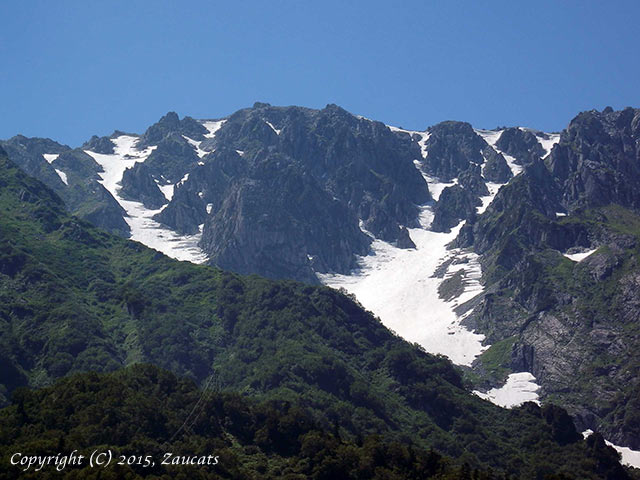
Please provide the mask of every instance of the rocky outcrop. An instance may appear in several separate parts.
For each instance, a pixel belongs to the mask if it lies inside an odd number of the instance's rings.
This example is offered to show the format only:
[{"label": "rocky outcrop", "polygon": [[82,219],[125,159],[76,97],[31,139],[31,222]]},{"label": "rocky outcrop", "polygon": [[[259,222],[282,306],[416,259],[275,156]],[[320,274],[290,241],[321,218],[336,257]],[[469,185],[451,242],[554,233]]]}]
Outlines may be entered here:
[{"label": "rocky outcrop", "polygon": [[114,145],[110,137],[99,137],[94,135],[86,142],[82,145],[81,149],[103,154],[114,154]]},{"label": "rocky outcrop", "polygon": [[[355,266],[355,255],[366,253],[370,240],[360,229],[359,225],[379,238],[411,248],[412,244],[402,226],[417,227],[418,206],[431,200],[426,183],[412,161],[421,155],[418,144],[407,135],[397,135],[381,123],[358,118],[332,104],[320,111],[296,107],[272,107],[267,104],[257,104],[252,108],[241,110],[228,117],[214,138],[201,143],[201,148],[214,151],[202,159],[203,165],[194,165],[187,180],[177,189],[171,202],[156,218],[177,231],[192,233],[204,222],[202,246],[215,264],[241,272],[316,281],[311,271],[337,271],[345,273]],[[146,163],[154,162],[162,146],[158,146]],[[260,239],[251,238],[248,232],[260,232]],[[314,202],[314,205],[298,205],[299,201]]]},{"label": "rocky outcrop", "polygon": [[[283,157],[265,153],[251,168],[250,175],[244,175],[225,183],[221,182],[203,193],[203,199],[211,205],[211,213],[205,223],[202,246],[216,265],[244,273],[259,273],[272,278],[295,278],[317,284],[314,271],[348,271],[356,266],[354,254],[366,254],[370,240],[358,227],[358,219],[346,206],[323,189],[314,178],[293,165],[282,168]],[[221,178],[238,167],[229,164],[236,160],[246,169],[250,166],[229,154],[202,168],[211,176]]]},{"label": "rocky outcrop", "polygon": [[144,163],[148,168],[151,175],[156,179],[163,182],[175,183],[184,178],[185,174],[189,172],[197,166],[200,160],[192,145],[177,132],[170,132],[158,142],[156,147],[152,152]]},{"label": "rocky outcrop", "polygon": [[424,162],[424,169],[428,174],[445,182],[451,181],[468,168],[470,163],[480,165],[484,163],[482,152],[488,145],[473,129],[471,125],[465,122],[447,121],[438,124],[428,129],[429,138],[426,143],[428,155]]},{"label": "rocky outcrop", "polygon": [[138,201],[142,203],[147,208],[153,210],[159,209],[168,202],[151,175],[150,168],[144,163],[136,163],[133,167],[124,171],[121,183],[120,196],[126,199]]},{"label": "rocky outcrop", "polygon": [[487,146],[482,151],[486,162],[483,169],[483,175],[486,180],[496,183],[506,183],[514,176],[506,161],[503,155],[498,153],[494,148]]},{"label": "rocky outcrop", "polygon": [[431,230],[439,232],[447,232],[461,221],[473,218],[475,216],[476,210],[482,203],[479,197],[490,194],[481,175],[481,166],[470,163],[468,169],[459,174],[458,183],[453,186],[445,188],[441,194],[434,208],[434,218],[431,225]]},{"label": "rocky outcrop", "polygon": [[614,203],[636,209],[640,209],[640,110],[628,108],[617,112],[611,111],[603,112],[591,111],[582,113],[574,119],[560,137],[560,141],[547,160],[549,169],[562,185],[562,203],[569,210],[585,207],[596,207]]},{"label": "rocky outcrop", "polygon": [[186,136],[196,141],[201,141],[205,139],[204,135],[209,132],[201,123],[190,117],[186,117],[179,119],[178,115],[174,112],[169,112],[156,123],[147,129],[145,133],[141,136],[138,146],[141,149],[154,145],[158,145],[161,142],[169,135],[177,134]]},{"label": "rocky outcrop", "polygon": [[[489,344],[512,338],[512,349],[502,360],[502,366],[510,371],[531,371],[536,377],[543,396],[563,403],[576,419],[579,429],[599,430],[615,443],[640,448],[640,424],[635,407],[626,407],[640,390],[640,381],[635,373],[640,365],[640,310],[636,293],[639,280],[640,211],[638,202],[640,157],[640,115],[638,110],[628,109],[616,112],[609,109],[602,112],[591,111],[578,115],[561,135],[559,143],[543,161],[538,158],[541,151],[523,146],[526,134],[514,133],[510,141],[497,146],[508,154],[532,159],[521,174],[502,188],[484,214],[468,219],[454,245],[472,247],[481,257],[486,294],[480,305],[465,321],[488,336]],[[579,262],[568,258],[562,253],[593,252]],[[482,356],[476,367],[481,371]]]},{"label": "rocky outcrop", "polygon": [[521,165],[526,165],[544,156],[545,151],[535,134],[528,130],[517,127],[512,127],[504,130],[498,139],[495,145],[498,149],[507,154],[514,157],[516,162]]}]

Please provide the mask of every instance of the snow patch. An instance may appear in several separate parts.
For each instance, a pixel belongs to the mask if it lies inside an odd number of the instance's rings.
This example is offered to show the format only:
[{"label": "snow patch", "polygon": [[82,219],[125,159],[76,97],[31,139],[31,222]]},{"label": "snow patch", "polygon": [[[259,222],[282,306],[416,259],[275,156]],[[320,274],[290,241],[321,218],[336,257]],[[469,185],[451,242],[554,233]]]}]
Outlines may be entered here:
[{"label": "snow patch", "polygon": [[428,153],[426,143],[430,137],[430,133],[426,131],[417,131],[407,130],[389,125],[386,126],[393,132],[399,132],[406,133],[412,136],[419,136],[421,140],[418,140],[418,144],[421,149],[422,158],[426,160]]},{"label": "snow patch", "polygon": [[244,155],[245,152],[240,150],[236,150],[236,153],[241,156],[245,156]]},{"label": "snow patch", "polygon": [[563,253],[563,255],[571,260],[576,262],[580,262],[592,254],[598,249],[594,247],[594,249],[572,254]]},{"label": "snow patch", "polygon": [[177,182],[176,186],[181,186],[187,181],[189,177],[189,173],[186,173],[179,182]]},{"label": "snow patch", "polygon": [[[326,285],[336,288],[343,288],[355,295],[364,306],[379,316],[383,324],[410,342],[417,342],[429,352],[444,354],[457,364],[468,365],[488,347],[482,345],[485,336],[468,330],[461,325],[462,318],[453,311],[458,305],[482,291],[479,281],[481,272],[479,264],[473,264],[473,254],[464,254],[459,250],[447,250],[446,245],[456,237],[463,223],[463,221],[449,233],[432,232],[427,229],[434,217],[430,206],[424,206],[420,215],[421,228],[409,229],[410,235],[416,245],[416,249],[401,249],[376,238],[372,244],[373,254],[359,258],[359,269],[349,275],[333,274],[318,274],[319,279]],[[437,289],[444,279],[435,277],[436,270],[447,260],[453,261],[456,256],[469,263],[456,265],[456,271],[464,269],[463,279],[464,291],[461,297],[448,301],[441,299]]]},{"label": "snow patch", "polygon": [[212,203],[208,203],[206,206],[206,210],[207,214],[210,214],[212,210],[213,206],[213,204]]},{"label": "snow patch", "polygon": [[59,156],[59,154],[43,154],[44,159],[50,164],[56,160]]},{"label": "snow patch", "polygon": [[[629,447],[624,447],[615,445],[611,442],[605,439],[605,443],[613,448],[621,454],[621,463],[625,465],[630,466],[637,468],[640,468],[640,451],[630,449]],[[586,438],[594,432],[589,429],[582,432],[583,437]]]},{"label": "snow patch", "polygon": [[66,173],[58,169],[55,169],[56,172],[62,181],[66,185],[68,185],[68,182]]},{"label": "snow patch", "polygon": [[492,130],[474,129],[475,133],[483,138],[488,144],[494,148],[497,142],[505,129],[499,130]]},{"label": "snow patch", "polygon": [[158,185],[159,188],[165,197],[168,201],[171,201],[173,196],[175,185],[171,184],[166,184],[168,185]]},{"label": "snow patch", "polygon": [[202,158],[210,152],[201,149],[200,146],[202,142],[194,140],[184,135],[181,136],[188,142],[188,143],[194,147],[199,158]]},{"label": "snow patch", "polygon": [[420,173],[424,179],[428,186],[428,189],[434,201],[438,201],[439,198],[443,190],[447,187],[457,184],[457,178],[452,180],[451,182],[442,182],[437,179],[426,174],[422,169],[422,165],[420,161],[416,159],[413,162],[416,168]]},{"label": "snow patch", "polygon": [[204,127],[208,130],[208,134],[204,134],[205,138],[214,138],[214,137],[216,133],[222,126],[226,121],[227,120],[217,120],[213,121],[203,121],[201,122]]},{"label": "snow patch", "polygon": [[500,154],[504,157],[509,167],[512,172],[513,176],[517,176],[519,174],[523,171],[523,167],[517,164],[515,158],[507,154],[496,147],[497,142],[504,131],[505,130],[489,130],[475,129],[474,131],[480,136],[492,147]]},{"label": "snow patch", "polygon": [[[152,146],[140,151],[135,148],[139,138],[133,136],[123,135],[112,140],[115,146],[113,154],[102,154],[84,150],[104,169],[99,174],[101,183],[127,212],[125,219],[131,230],[131,239],[140,242],[173,258],[198,263],[202,263],[208,259],[198,246],[201,236],[201,231],[194,235],[180,235],[156,222],[152,217],[161,211],[165,207],[155,210],[147,209],[142,203],[126,200],[119,196],[120,184],[124,171],[139,162],[144,162],[156,147]],[[174,185],[169,185],[158,186],[169,201],[172,196]]]},{"label": "snow patch", "polygon": [[560,134],[546,134],[548,138],[546,139],[540,136],[536,135],[538,141],[544,149],[546,153],[542,158],[546,158],[550,153],[554,145],[558,143],[560,139]]},{"label": "snow patch", "polygon": [[275,128],[275,126],[268,121],[265,120],[265,122],[277,135],[281,135],[280,134],[282,130],[280,129]]},{"label": "snow patch", "polygon": [[501,186],[505,185],[501,184],[492,182],[485,182],[486,185],[489,191],[489,195],[481,197],[480,198],[482,205],[476,208],[477,213],[480,214],[484,213],[484,212],[493,200]]},{"label": "snow patch", "polygon": [[474,394],[499,406],[506,408],[511,408],[522,404],[528,401],[539,403],[537,391],[541,388],[535,382],[536,378],[530,372],[511,373],[507,379],[505,385],[499,388],[494,388],[485,393],[474,391]]}]

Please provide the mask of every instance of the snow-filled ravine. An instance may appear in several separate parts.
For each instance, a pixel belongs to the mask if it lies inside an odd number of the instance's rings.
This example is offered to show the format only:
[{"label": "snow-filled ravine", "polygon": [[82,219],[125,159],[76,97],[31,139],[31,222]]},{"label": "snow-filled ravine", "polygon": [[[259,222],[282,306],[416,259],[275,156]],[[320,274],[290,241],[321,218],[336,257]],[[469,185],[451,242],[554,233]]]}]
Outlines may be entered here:
[{"label": "snow-filled ravine", "polygon": [[[419,343],[427,352],[446,355],[455,364],[469,366],[489,345],[483,344],[485,336],[465,328],[462,322],[473,306],[471,300],[482,294],[481,267],[475,253],[458,249],[447,250],[447,246],[457,235],[464,222],[452,229],[449,234],[430,231],[429,226],[433,218],[433,210],[429,205],[421,207],[420,228],[409,229],[410,237],[416,245],[416,249],[401,249],[378,239],[373,240],[371,254],[359,258],[359,268],[347,275],[335,274],[322,274],[318,276],[325,285],[344,289],[355,296],[362,305],[380,318],[383,324],[410,342]],[[504,386],[485,393],[476,392],[479,396],[499,405],[512,407],[527,401],[537,401],[539,388],[532,373],[522,372],[510,375]],[[444,183],[428,176],[421,169],[421,165],[428,157],[427,141],[430,133],[389,127],[392,131],[407,133],[418,139],[423,159],[413,161],[426,181],[433,199],[437,201],[444,188],[456,184],[458,179]],[[453,277],[465,287],[459,296],[452,298],[440,294],[439,289],[444,281]],[[490,194],[481,198],[482,204],[476,212],[484,212],[502,185],[486,182]],[[493,148],[504,130],[494,131],[475,130]],[[521,173],[522,167],[515,163],[515,159],[498,150],[505,158],[514,175]],[[559,135],[553,135],[541,143],[547,152],[558,141]]]},{"label": "snow-filled ravine", "polygon": [[[458,249],[447,250],[447,244],[455,239],[464,222],[452,229],[450,233],[433,232],[429,230],[433,215],[432,206],[422,206],[419,220],[420,228],[408,229],[416,249],[402,249],[378,239],[373,240],[371,254],[359,258],[359,268],[348,275],[336,274],[318,274],[322,283],[335,288],[343,288],[354,295],[361,304],[379,317],[384,325],[409,341],[417,343],[430,353],[443,354],[459,365],[469,366],[489,346],[483,345],[484,335],[471,331],[460,323],[469,312],[460,306],[482,293],[481,268],[476,254]],[[445,184],[425,174],[421,169],[421,160],[414,160],[415,166],[422,173],[433,199],[437,201],[444,188],[456,184],[457,179]],[[439,288],[445,280],[456,275],[463,287],[462,293],[454,298],[441,298]],[[409,131],[390,126],[391,131],[402,132],[418,137],[424,161],[428,155],[426,144],[428,132]],[[478,208],[478,214],[485,210],[499,189],[500,185],[487,183],[491,195],[482,198],[482,206]]]},{"label": "snow-filled ravine", "polygon": [[455,364],[468,365],[487,348],[481,344],[485,335],[473,333],[459,323],[463,320],[453,311],[457,305],[481,292],[479,264],[472,254],[461,260],[469,263],[451,265],[449,275],[454,274],[453,270],[461,271],[465,288],[461,297],[448,302],[439,297],[438,288],[444,279],[435,277],[436,269],[449,259],[456,259],[462,252],[447,250],[446,245],[455,238],[462,224],[458,225],[449,233],[438,233],[427,230],[433,215],[430,207],[424,207],[420,219],[422,228],[408,229],[416,249],[401,249],[377,239],[372,244],[373,254],[360,258],[360,269],[350,275],[328,274],[318,276],[323,283],[334,288],[342,288],[355,295],[359,302],[380,317],[384,325],[409,341],[418,343],[429,352],[447,355]]},{"label": "snow-filled ravine", "polygon": [[[138,241],[175,259],[189,261],[195,263],[203,263],[207,258],[203,251],[198,247],[202,231],[202,225],[199,233],[194,235],[180,235],[152,219],[158,213],[163,209],[153,210],[147,209],[142,203],[123,199],[119,196],[120,184],[124,171],[139,162],[144,162],[152,152],[155,147],[150,147],[144,150],[135,149],[139,137],[123,135],[111,140],[114,144],[114,154],[101,154],[85,150],[102,168],[103,172],[99,173],[102,185],[106,188],[124,209],[128,215],[125,219],[131,230],[131,239]],[[160,187],[168,199],[173,192],[173,185]]]}]

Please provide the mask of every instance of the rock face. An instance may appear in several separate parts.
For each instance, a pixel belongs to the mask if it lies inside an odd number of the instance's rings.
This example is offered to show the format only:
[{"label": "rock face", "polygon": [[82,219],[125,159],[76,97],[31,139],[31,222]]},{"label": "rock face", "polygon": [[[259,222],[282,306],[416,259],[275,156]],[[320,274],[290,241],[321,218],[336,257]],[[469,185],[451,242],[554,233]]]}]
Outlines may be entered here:
[{"label": "rock face", "polygon": [[[179,182],[185,174],[198,166],[199,158],[192,145],[180,134],[176,132],[170,132],[158,141],[157,146],[144,163],[148,168],[150,173],[157,179],[165,182],[174,183]],[[155,138],[154,134],[151,138]]]},{"label": "rock face", "polygon": [[496,147],[507,154],[514,157],[517,163],[521,165],[525,165],[530,163],[536,159],[540,158],[545,155],[545,150],[539,142],[536,136],[531,131],[513,127],[504,130],[496,143]]},{"label": "rock face", "polygon": [[[201,245],[214,264],[243,273],[257,273],[272,277],[316,281],[312,270],[346,272],[355,267],[355,256],[367,253],[370,240],[361,230],[359,225],[379,238],[411,247],[401,226],[417,226],[418,206],[430,201],[427,185],[412,161],[420,156],[419,146],[407,135],[396,135],[381,123],[358,118],[332,104],[320,111],[296,107],[272,107],[266,104],[256,104],[253,108],[241,110],[230,116],[213,138],[202,143],[201,148],[216,150],[204,157],[175,192],[172,201],[156,219],[181,232],[194,233],[204,222],[204,231]],[[159,144],[147,162],[152,162],[161,148]]]},{"label": "rock face", "polygon": [[[456,246],[471,246],[481,257],[487,294],[481,304],[468,319],[469,323],[488,336],[489,343],[511,342],[512,347],[502,359],[502,366],[510,371],[531,371],[541,385],[543,395],[563,403],[577,419],[579,429],[599,430],[615,443],[640,449],[640,424],[636,400],[640,391],[640,307],[637,294],[640,275],[640,111],[631,109],[615,112],[609,109],[602,112],[591,111],[578,115],[561,135],[559,142],[543,162],[535,148],[527,147],[526,153],[531,158],[520,175],[502,188],[484,214],[469,219],[456,241]],[[525,158],[526,133],[512,132],[498,148],[520,159]],[[592,253],[581,260],[567,258],[564,254],[583,252]],[[482,371],[484,355],[476,367]]]},{"label": "rock face", "polygon": [[208,131],[201,123],[188,116],[180,120],[178,116],[175,112],[169,112],[164,116],[155,124],[148,128],[146,132],[142,135],[138,145],[140,149],[159,144],[164,139],[168,136],[176,134],[188,137],[196,141],[200,141],[204,140],[204,136]]},{"label": "rock face", "polygon": [[429,138],[426,143],[428,154],[422,163],[425,172],[443,182],[456,181],[455,185],[444,188],[434,208],[434,217],[431,227],[434,231],[447,232],[461,221],[472,217],[482,203],[480,197],[489,194],[485,181],[490,179],[483,175],[483,166],[486,157],[492,160],[491,169],[492,179],[498,179],[507,175],[500,175],[500,158],[509,172],[509,168],[504,158],[500,155],[479,136],[468,123],[448,121],[436,125],[428,129]]},{"label": "rock face", "polygon": [[486,161],[483,171],[483,176],[489,181],[497,183],[506,183],[514,176],[503,155],[498,153],[491,147],[487,147],[483,149],[483,155]]},{"label": "rock face", "polygon": [[97,153],[104,154],[114,154],[114,145],[110,137],[98,137],[94,135],[86,142],[82,146],[82,150],[89,150]]},{"label": "rock face", "polygon": [[131,168],[124,171],[122,179],[122,187],[119,194],[124,198],[141,202],[147,208],[154,210],[158,209],[167,203],[167,200],[152,177],[150,169],[145,163],[137,163]]},{"label": "rock face", "polygon": [[428,129],[429,137],[426,143],[426,147],[429,153],[425,165],[425,171],[430,175],[446,182],[456,178],[460,173],[468,168],[470,163],[480,165],[484,163],[484,159],[482,155],[482,150],[488,147],[487,143],[475,132],[470,124],[463,122],[446,121],[438,124]]},{"label": "rock face", "polygon": [[640,208],[640,146],[638,142],[640,135],[640,110],[629,108],[622,111],[602,113],[596,111],[584,112],[577,116],[562,134],[559,145],[553,150],[547,162],[550,170],[563,186],[563,205],[569,209],[601,206],[614,203],[636,209]]}]

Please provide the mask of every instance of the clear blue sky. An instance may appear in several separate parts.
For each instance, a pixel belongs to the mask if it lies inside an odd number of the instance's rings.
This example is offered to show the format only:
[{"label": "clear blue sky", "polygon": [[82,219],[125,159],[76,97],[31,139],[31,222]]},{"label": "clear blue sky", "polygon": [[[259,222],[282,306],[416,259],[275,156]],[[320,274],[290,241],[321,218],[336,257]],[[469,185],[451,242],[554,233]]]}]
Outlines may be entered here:
[{"label": "clear blue sky", "polygon": [[256,101],[319,108],[334,102],[356,114],[418,130],[446,119],[465,120],[482,129],[502,125],[524,125],[546,130],[560,130],[578,111],[594,108],[640,106],[640,1],[621,1],[372,1],[162,1],[40,1],[4,0],[0,5],[0,139],[21,134],[50,137],[76,147],[93,134],[106,135],[117,129],[140,132],[169,110],[199,118],[225,116]]}]

